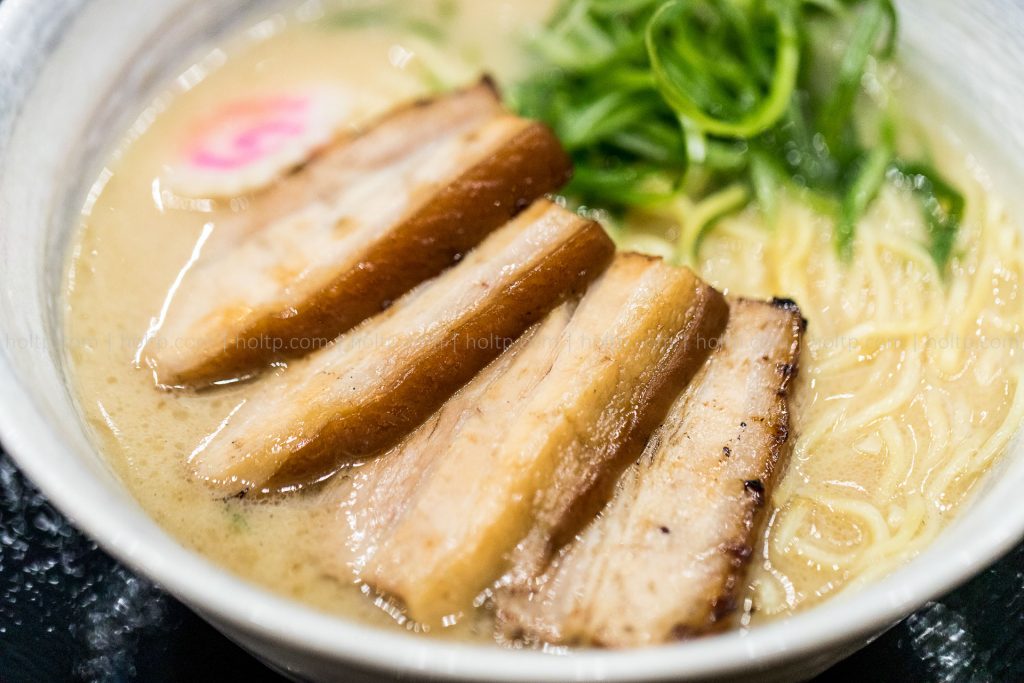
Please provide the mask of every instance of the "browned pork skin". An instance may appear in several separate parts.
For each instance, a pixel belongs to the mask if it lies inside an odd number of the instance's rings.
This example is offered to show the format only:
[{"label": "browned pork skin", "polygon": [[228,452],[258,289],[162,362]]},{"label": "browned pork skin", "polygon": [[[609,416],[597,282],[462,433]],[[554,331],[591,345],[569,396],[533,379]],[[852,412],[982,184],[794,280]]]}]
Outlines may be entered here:
[{"label": "browned pork skin", "polygon": [[638,462],[625,472],[610,504],[533,584],[532,590],[518,586],[496,595],[501,626],[507,635],[555,643],[623,647],[653,644],[699,634],[718,627],[731,611],[762,520],[764,507],[779,469],[788,431],[787,395],[796,366],[803,324],[798,311],[792,303],[733,300],[723,343],[674,406]]},{"label": "browned pork skin", "polygon": [[250,490],[280,490],[308,482],[335,470],[339,464],[390,447],[427,417],[521,333],[571,293],[579,291],[604,268],[615,249],[600,226],[542,199],[487,239],[456,266],[409,293],[387,311],[340,338],[331,345],[291,364],[282,374],[266,378],[245,405],[195,451],[190,460],[194,472],[222,496]]},{"label": "browned pork skin", "polygon": [[[572,512],[573,503],[589,492],[604,471],[635,443],[642,444],[686,381],[700,366],[725,323],[727,308],[721,296],[687,270],[672,268],[659,260],[634,254],[618,255],[606,272],[593,284],[567,322],[564,309],[550,314],[541,329],[479,394],[472,392],[452,413],[461,417],[442,429],[428,425],[429,434],[412,440],[419,452],[391,454],[396,468],[411,469],[410,459],[426,463],[401,514],[372,530],[373,542],[361,548],[362,580],[402,601],[412,619],[434,625],[446,615],[468,609],[474,597],[502,574],[517,543],[546,554],[556,533]],[[390,475],[368,486],[389,486]]]},{"label": "browned pork skin", "polygon": [[174,292],[159,330],[147,346],[147,358],[161,385],[200,387],[249,375],[275,360],[303,355],[377,313],[414,286],[443,270],[536,198],[563,185],[570,175],[570,162],[549,128],[503,112],[492,87],[486,83],[393,113],[362,136],[343,141],[258,198],[240,221],[217,228]]}]

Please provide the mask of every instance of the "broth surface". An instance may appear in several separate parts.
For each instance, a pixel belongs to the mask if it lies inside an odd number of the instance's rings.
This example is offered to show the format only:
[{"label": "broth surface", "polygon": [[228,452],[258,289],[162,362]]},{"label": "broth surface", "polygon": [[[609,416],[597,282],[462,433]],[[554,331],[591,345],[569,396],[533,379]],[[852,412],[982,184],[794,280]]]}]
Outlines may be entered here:
[{"label": "broth surface", "polygon": [[[789,614],[892,569],[933,539],[1008,440],[1024,412],[1021,353],[1014,341],[1024,319],[1020,290],[1024,261],[1017,230],[966,150],[940,138],[930,141],[940,166],[968,195],[968,211],[950,273],[944,279],[914,245],[924,229],[918,208],[898,191],[888,189],[860,227],[853,263],[845,265],[834,256],[830,222],[793,197],[770,224],[755,210],[726,220],[708,237],[692,266],[713,285],[733,293],[794,298],[810,321],[793,409],[796,439],[790,468],[776,493],[763,547],[753,566],[745,620]],[[85,208],[67,279],[65,314],[72,372],[84,414],[111,465],[143,507],[183,544],[252,582],[326,611],[382,625],[417,629],[383,609],[355,585],[334,580],[323,569],[323,527],[334,522],[312,495],[270,501],[213,500],[202,484],[190,480],[184,463],[190,452],[252,392],[255,382],[198,394],[157,391],[150,371],[135,362],[140,344],[203,232],[245,206],[245,201],[184,200],[160,185],[162,170],[191,122],[226,99],[309,83],[338,85],[351,95],[360,119],[434,88],[466,83],[485,70],[507,85],[525,68],[524,31],[544,20],[552,4],[547,0],[489,2],[440,2],[445,28],[444,50],[402,24],[353,27],[309,3],[298,13],[266,20],[225,51],[216,51],[190,69],[141,116],[104,170]],[[623,246],[659,253],[675,233],[674,221],[693,208],[681,205],[656,216],[633,216],[630,224],[650,227],[649,236],[618,235]],[[491,642],[491,625],[484,609],[440,634]]]}]

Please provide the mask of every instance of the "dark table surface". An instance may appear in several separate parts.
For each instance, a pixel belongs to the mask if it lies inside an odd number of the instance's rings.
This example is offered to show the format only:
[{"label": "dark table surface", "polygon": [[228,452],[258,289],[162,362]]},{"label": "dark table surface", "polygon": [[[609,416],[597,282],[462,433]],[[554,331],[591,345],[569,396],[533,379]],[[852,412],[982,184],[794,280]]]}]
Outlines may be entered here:
[{"label": "dark table surface", "polygon": [[[75,530],[18,471],[9,458],[0,451],[0,679],[3,683],[71,681],[143,681],[150,683],[186,681],[274,681],[281,680],[148,580],[131,573]],[[967,585],[920,610],[871,645],[817,679],[822,682],[849,680],[913,682],[1024,682],[1024,544]]]}]

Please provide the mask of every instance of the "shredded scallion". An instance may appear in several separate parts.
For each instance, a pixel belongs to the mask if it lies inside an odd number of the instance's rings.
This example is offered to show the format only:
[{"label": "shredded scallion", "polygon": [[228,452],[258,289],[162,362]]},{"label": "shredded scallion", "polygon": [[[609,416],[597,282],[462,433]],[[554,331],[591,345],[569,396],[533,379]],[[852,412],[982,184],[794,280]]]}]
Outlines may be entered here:
[{"label": "shredded scallion", "polygon": [[893,0],[563,0],[546,29],[533,41],[541,63],[512,93],[512,104],[524,114],[550,123],[575,159],[576,175],[567,192],[585,205],[620,212],[667,203],[682,192],[696,204],[721,208],[705,226],[684,228],[683,251],[693,248],[718,218],[754,203],[768,215],[773,215],[782,191],[798,189],[814,205],[835,212],[837,250],[846,257],[852,253],[857,225],[886,182],[908,189],[921,202],[932,257],[941,269],[949,262],[963,212],[963,197],[930,167],[897,157],[890,118],[883,112],[861,117],[861,110],[874,104],[863,93],[868,70],[893,59],[898,25]]}]

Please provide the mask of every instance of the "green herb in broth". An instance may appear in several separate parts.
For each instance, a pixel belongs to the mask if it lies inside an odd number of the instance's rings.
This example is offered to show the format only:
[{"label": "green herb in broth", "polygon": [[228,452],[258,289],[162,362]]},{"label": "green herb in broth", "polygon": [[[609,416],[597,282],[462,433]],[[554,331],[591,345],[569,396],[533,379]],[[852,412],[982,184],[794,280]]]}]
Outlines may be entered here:
[{"label": "green herb in broth", "polygon": [[247,516],[244,510],[234,506],[229,506],[226,510],[230,520],[230,526],[232,530],[239,533],[248,532],[250,528]]},{"label": "green herb in broth", "polygon": [[922,163],[911,164],[897,163],[890,170],[890,178],[896,183],[914,192],[920,200],[929,237],[931,254],[937,263],[945,263],[951,255],[957,232],[965,210],[965,201],[962,194],[942,179],[932,167]]},{"label": "green herb in broth", "polygon": [[351,7],[337,11],[326,20],[326,25],[337,28],[359,28],[371,26],[389,25],[416,35],[436,43],[441,43],[448,36],[442,22],[450,20],[458,5],[448,0],[437,0],[433,15],[422,15],[409,12],[407,7],[399,2],[381,0]]},{"label": "green herb in broth", "polygon": [[941,270],[948,263],[963,210],[963,197],[926,164],[899,159],[895,151],[895,123],[863,93],[872,68],[893,58],[898,25],[892,0],[564,0],[534,43],[540,59],[532,75],[513,90],[511,103],[522,113],[550,123],[575,159],[576,176],[566,192],[585,205],[607,208],[620,215],[632,209],[654,209],[682,193],[699,202],[679,234],[679,255],[685,260],[717,220],[754,202],[771,217],[781,192],[798,190],[811,205],[836,217],[835,243],[842,256],[851,254],[857,224],[886,182],[911,190],[921,203],[930,242],[925,246]]},{"label": "green herb in broth", "polygon": [[366,0],[353,3],[328,15],[322,24],[330,29],[345,30],[381,27],[390,29],[410,42],[412,51],[416,56],[408,70],[417,76],[427,91],[435,94],[445,92],[465,84],[467,78],[476,72],[479,56],[471,49],[451,50],[452,28],[460,13],[459,0],[437,0],[425,3],[411,3],[398,0]]}]

